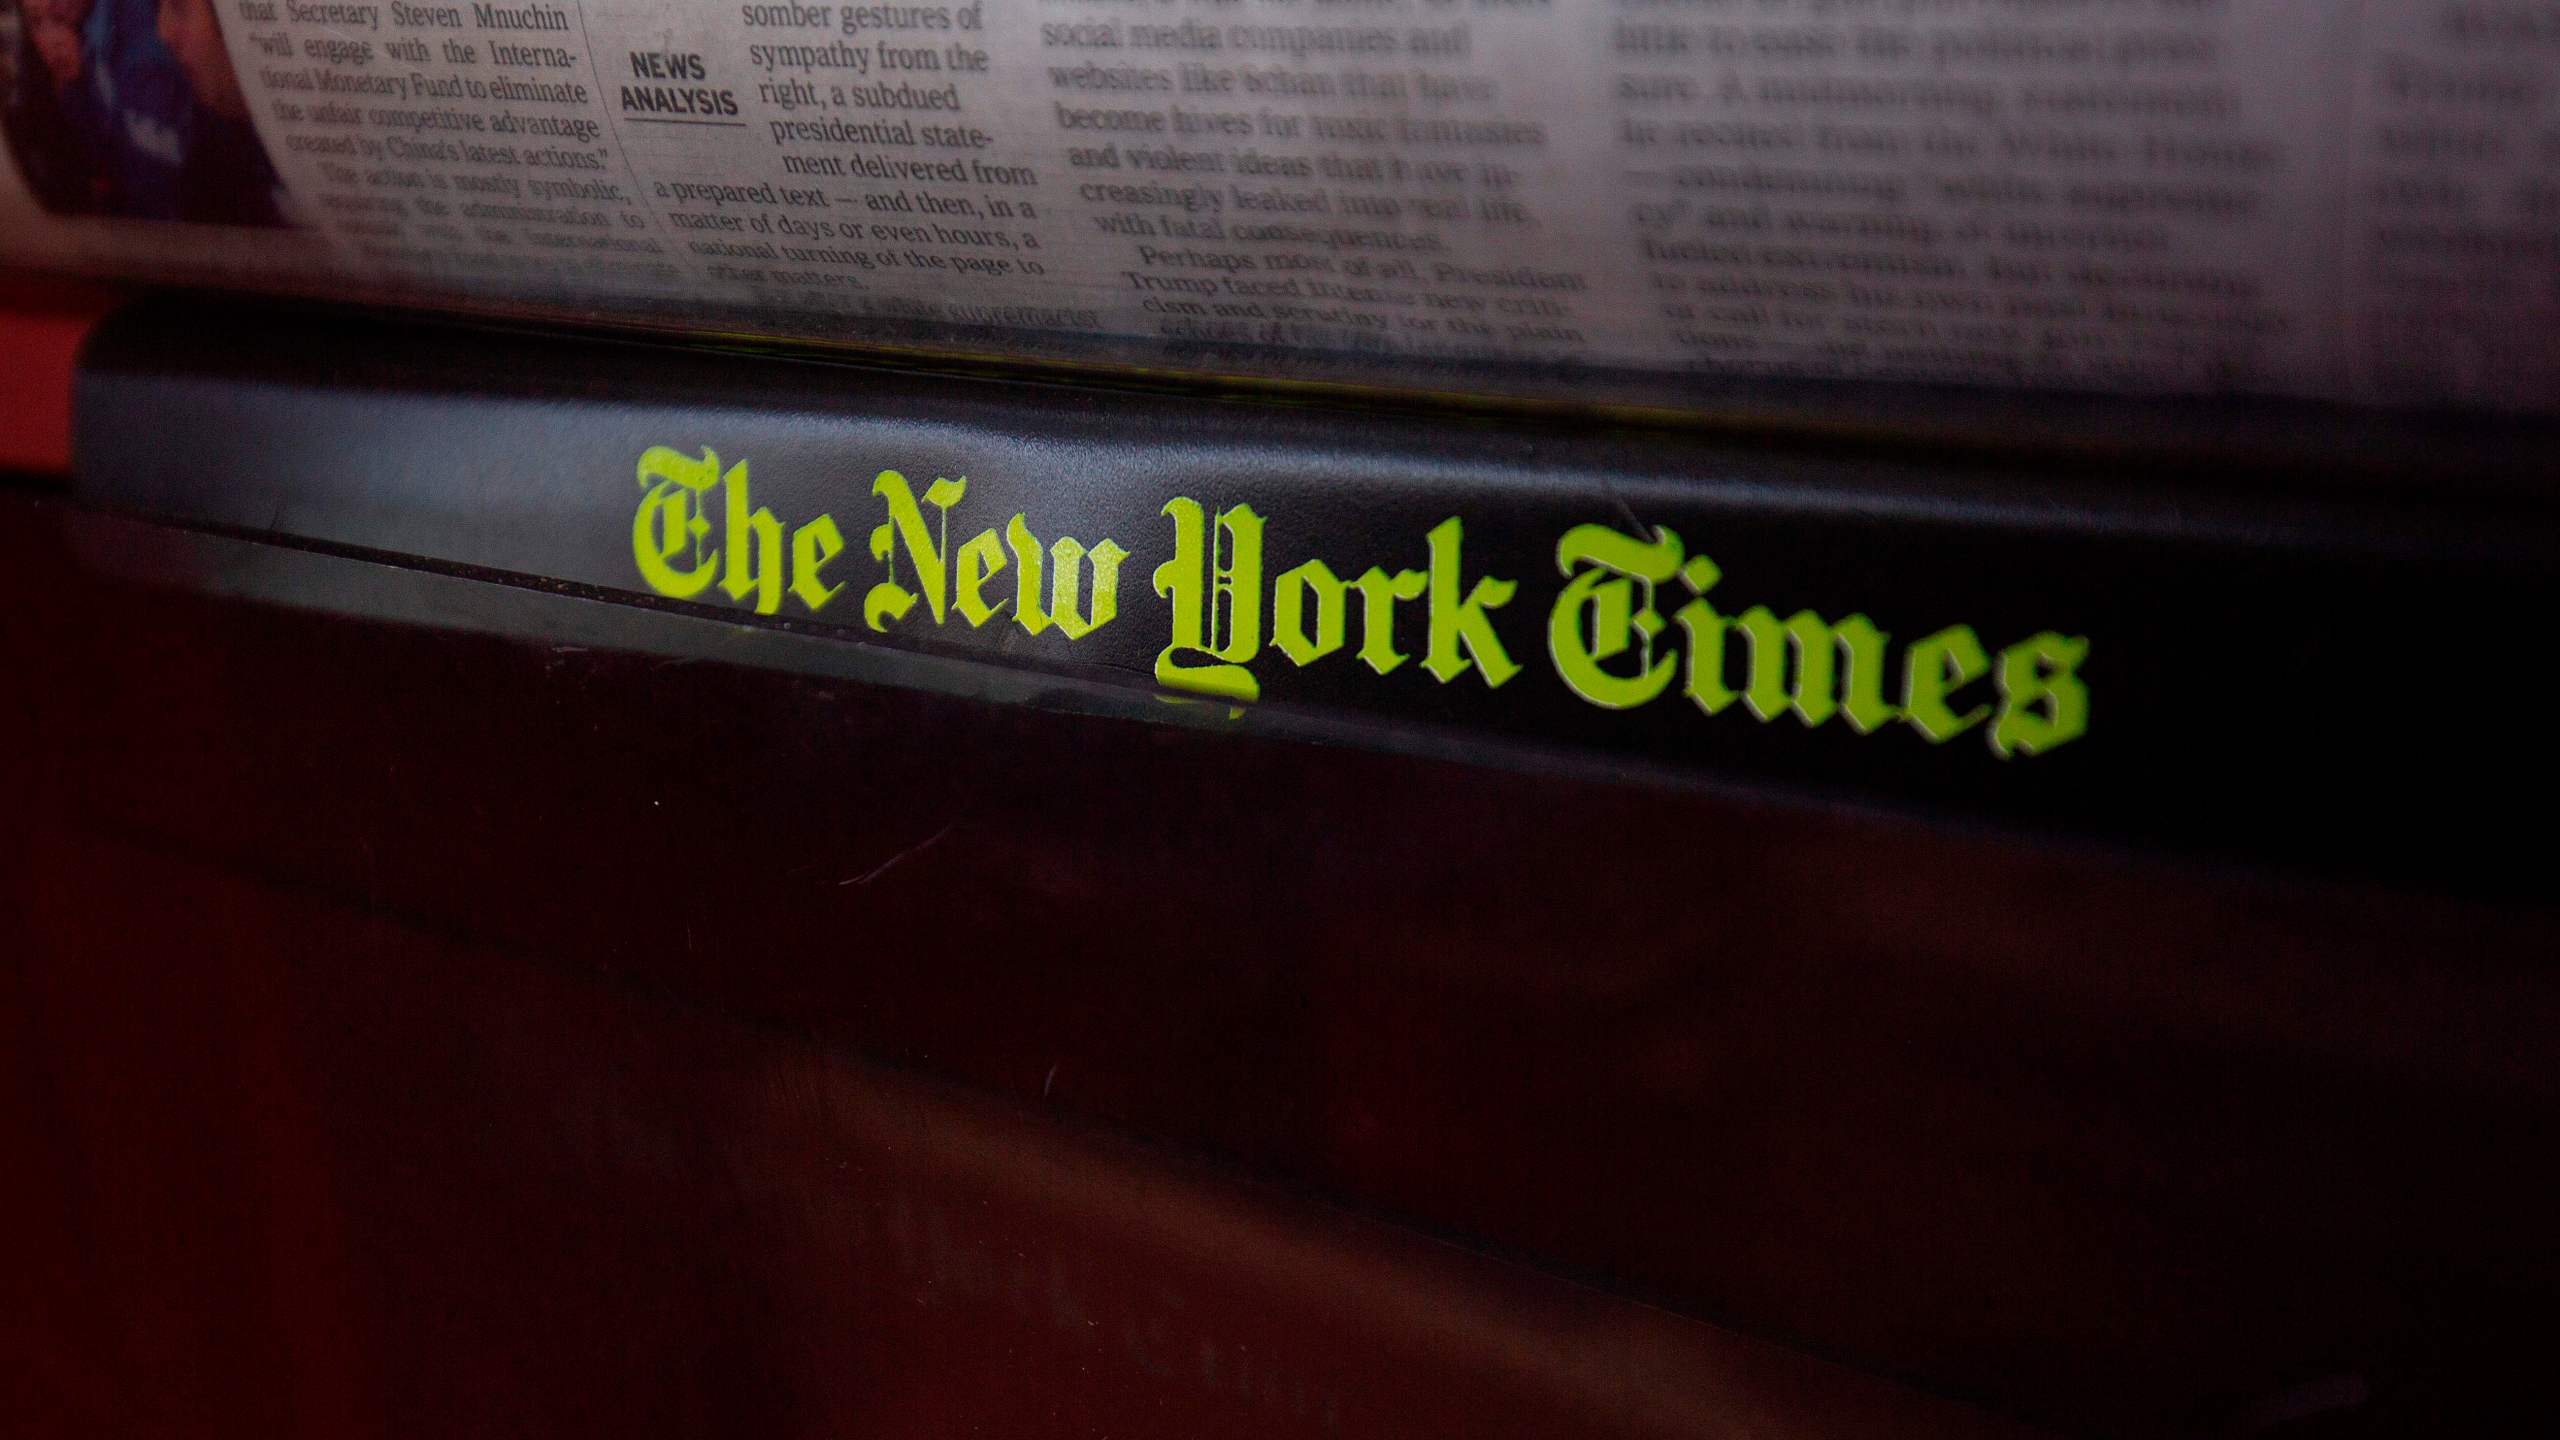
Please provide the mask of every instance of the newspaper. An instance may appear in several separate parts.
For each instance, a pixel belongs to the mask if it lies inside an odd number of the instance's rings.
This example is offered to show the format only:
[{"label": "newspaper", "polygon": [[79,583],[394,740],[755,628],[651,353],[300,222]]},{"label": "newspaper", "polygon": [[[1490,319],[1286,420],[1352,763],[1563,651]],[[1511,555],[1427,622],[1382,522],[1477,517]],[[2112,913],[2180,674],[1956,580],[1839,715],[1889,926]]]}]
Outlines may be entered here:
[{"label": "newspaper", "polygon": [[1130,355],[1248,354],[1277,374],[1316,357],[1536,365],[1566,372],[1870,378],[2133,392],[2273,394],[2381,403],[2560,411],[2560,0],[667,0],[0,0],[0,259],[14,264],[856,342],[917,335],[1022,352],[1108,341]]}]

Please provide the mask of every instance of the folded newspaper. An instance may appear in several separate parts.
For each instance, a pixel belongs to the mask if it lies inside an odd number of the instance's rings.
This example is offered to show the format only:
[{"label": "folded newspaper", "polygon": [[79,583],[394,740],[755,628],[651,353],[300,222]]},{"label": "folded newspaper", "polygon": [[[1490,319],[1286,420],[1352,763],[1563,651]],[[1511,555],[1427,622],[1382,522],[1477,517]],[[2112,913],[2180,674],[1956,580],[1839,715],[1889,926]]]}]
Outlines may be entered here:
[{"label": "folded newspaper", "polygon": [[1583,0],[420,0],[0,0],[0,263],[848,343],[1321,375],[1513,366],[1555,376],[1830,377],[2104,391],[2281,395],[2399,405],[2560,412],[2560,4],[2549,0]]}]

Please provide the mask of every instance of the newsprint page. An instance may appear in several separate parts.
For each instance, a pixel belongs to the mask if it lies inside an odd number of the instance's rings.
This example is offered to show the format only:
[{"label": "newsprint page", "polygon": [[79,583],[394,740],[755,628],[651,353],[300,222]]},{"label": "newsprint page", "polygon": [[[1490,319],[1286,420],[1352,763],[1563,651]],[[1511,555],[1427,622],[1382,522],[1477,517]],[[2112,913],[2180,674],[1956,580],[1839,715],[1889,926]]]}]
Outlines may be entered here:
[{"label": "newsprint page", "polygon": [[0,0],[0,259],[47,268],[845,341],[914,334],[989,337],[998,349],[1107,338],[1133,352],[1523,363],[1596,372],[1908,380],[2150,393],[2238,393],[2552,413],[2560,401],[2560,0],[587,0]]}]

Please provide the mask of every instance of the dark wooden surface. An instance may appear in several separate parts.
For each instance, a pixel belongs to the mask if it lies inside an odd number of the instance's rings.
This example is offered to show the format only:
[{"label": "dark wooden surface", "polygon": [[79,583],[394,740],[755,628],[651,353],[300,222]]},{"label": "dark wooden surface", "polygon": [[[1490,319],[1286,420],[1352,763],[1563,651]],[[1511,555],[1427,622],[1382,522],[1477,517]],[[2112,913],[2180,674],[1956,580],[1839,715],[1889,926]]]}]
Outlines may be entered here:
[{"label": "dark wooden surface", "polygon": [[[2559,1095],[2552,913],[1941,832],[1924,826],[998,706],[833,681],[300,613],[99,577],[72,556],[56,505],[0,494],[0,796],[6,796],[7,1147],[23,1375],[52,1432],[624,1429],[863,1434],[1938,1433],[1973,1420],[1661,1313],[1656,1305],[2072,1432],[2237,1432],[2300,1413],[2323,1435],[2518,1418],[2540,1395],[2560,1265],[2548,1152]],[[1093,1288],[1086,1318],[1138,1328],[1079,1350],[1038,1296],[1044,1265]],[[1195,1383],[1201,1345],[1267,1358],[1270,1392]],[[1186,1380],[1154,1374],[1148,1316],[1188,1354]]]}]

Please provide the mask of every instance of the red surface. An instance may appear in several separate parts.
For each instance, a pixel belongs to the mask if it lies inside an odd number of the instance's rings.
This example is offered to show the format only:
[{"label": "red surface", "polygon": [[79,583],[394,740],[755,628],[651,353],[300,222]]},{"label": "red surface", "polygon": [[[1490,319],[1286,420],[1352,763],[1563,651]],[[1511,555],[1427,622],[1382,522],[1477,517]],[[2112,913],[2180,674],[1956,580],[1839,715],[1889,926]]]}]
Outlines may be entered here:
[{"label": "red surface", "polygon": [[112,288],[73,281],[0,273],[0,470],[64,473],[70,469],[73,375],[78,349],[92,327],[117,301],[121,293]]},{"label": "red surface", "polygon": [[952,1437],[1686,1436],[1985,1438],[2023,1433],[1988,1417],[1713,1327],[1477,1256],[752,1027],[542,967],[314,896],[102,837],[61,836],[22,878],[19,941],[1,967],[1,1157],[15,1176],[42,1176],[13,1235],[15,1435],[715,1434]]}]

